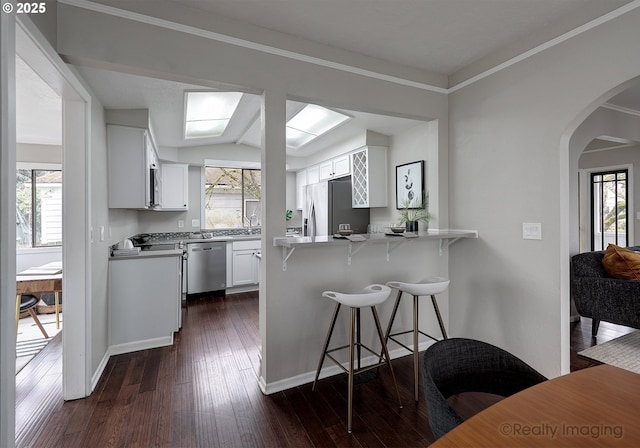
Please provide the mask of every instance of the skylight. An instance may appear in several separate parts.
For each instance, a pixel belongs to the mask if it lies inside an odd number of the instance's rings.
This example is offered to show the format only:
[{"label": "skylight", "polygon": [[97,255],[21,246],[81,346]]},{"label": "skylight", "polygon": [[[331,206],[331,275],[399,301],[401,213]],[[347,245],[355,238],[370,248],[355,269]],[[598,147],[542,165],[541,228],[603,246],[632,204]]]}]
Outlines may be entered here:
[{"label": "skylight", "polygon": [[224,132],[239,103],[242,96],[242,92],[185,92],[185,139],[195,138],[216,137],[221,136]]},{"label": "skylight", "polygon": [[348,116],[320,106],[312,104],[308,104],[287,122],[286,131],[286,138],[287,146],[297,149],[334,128],[350,118]]}]

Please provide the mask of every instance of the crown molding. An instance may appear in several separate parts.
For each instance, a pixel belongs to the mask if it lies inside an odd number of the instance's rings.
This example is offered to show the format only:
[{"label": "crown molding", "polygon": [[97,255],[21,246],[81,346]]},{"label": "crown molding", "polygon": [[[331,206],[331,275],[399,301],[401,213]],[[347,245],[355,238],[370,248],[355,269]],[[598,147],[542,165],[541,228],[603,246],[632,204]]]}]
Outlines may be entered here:
[{"label": "crown molding", "polygon": [[216,41],[283,57],[320,66],[406,86],[443,94],[453,93],[546,50],[640,7],[640,0],[635,0],[623,6],[529,50],[453,86],[445,88],[373,71],[316,57],[218,33],[187,25],[93,2],[88,0],[58,0],[60,3],[138,22],[156,26]]},{"label": "crown molding", "polygon": [[620,106],[609,103],[605,103],[600,106],[600,107],[611,110],[626,114],[632,115],[640,117],[640,111],[633,109]]},{"label": "crown molding", "polygon": [[245,48],[317,65],[367,77],[438,93],[446,94],[448,89],[432,85],[356,67],[283,49],[198,28],[138,13],[84,0],[58,0],[61,3],[105,14],[155,26]]}]

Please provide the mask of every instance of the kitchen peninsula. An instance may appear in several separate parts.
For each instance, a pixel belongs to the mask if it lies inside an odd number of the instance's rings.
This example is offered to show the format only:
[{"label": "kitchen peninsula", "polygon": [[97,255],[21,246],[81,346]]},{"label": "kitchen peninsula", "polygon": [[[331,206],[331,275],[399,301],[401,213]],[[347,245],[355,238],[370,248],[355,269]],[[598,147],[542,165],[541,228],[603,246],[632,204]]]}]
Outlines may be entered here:
[{"label": "kitchen peninsula", "polygon": [[386,245],[386,261],[390,261],[391,252],[402,243],[413,243],[426,240],[438,240],[440,245],[439,252],[441,256],[445,242],[449,245],[461,238],[478,238],[478,232],[470,230],[431,230],[426,232],[412,233],[378,233],[362,235],[357,234],[350,237],[327,236],[309,237],[282,237],[274,238],[274,246],[282,246],[283,272],[287,267],[287,262],[295,250],[299,248],[342,246],[347,248],[347,264],[351,264],[353,256],[366,245]]}]

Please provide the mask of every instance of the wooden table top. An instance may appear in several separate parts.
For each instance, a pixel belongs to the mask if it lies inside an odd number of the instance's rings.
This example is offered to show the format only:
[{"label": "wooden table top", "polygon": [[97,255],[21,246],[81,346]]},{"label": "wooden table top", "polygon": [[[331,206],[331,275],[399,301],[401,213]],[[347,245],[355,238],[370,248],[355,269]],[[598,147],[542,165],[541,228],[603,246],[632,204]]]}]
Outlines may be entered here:
[{"label": "wooden table top", "polygon": [[433,448],[452,447],[587,447],[591,446],[606,447],[640,447],[640,375],[632,372],[608,365],[601,365],[578,371],[544,382],[504,399],[475,415],[432,444]]},{"label": "wooden table top", "polygon": [[56,274],[52,275],[16,275],[16,288],[17,294],[28,294],[44,292],[61,291],[62,289],[62,274]]}]

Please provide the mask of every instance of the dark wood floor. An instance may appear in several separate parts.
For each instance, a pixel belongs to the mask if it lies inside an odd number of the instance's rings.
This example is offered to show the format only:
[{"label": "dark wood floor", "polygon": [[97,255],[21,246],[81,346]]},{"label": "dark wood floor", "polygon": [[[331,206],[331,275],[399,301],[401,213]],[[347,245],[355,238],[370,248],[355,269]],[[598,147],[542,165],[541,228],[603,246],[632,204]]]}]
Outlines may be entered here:
[{"label": "dark wood floor", "polygon": [[[322,380],[314,394],[308,384],[264,397],[257,384],[259,365],[258,303],[256,294],[239,294],[191,300],[184,311],[183,326],[173,346],[111,357],[94,393],[86,399],[64,402],[62,398],[61,360],[62,346],[59,335],[16,376],[16,447],[207,447],[394,447],[427,446],[433,441],[423,399],[416,405],[412,398],[412,363],[410,355],[393,361],[404,407],[401,411],[396,406],[387,369],[380,369],[380,377],[357,385],[355,389],[354,430],[350,436],[346,431],[346,383],[343,375]],[[576,356],[576,352],[594,344],[590,334],[590,319],[585,319],[571,325],[571,370],[588,367],[594,363]],[[491,400],[475,397],[464,397],[456,403],[462,413],[473,412],[490,404]],[[598,340],[602,342],[632,331],[628,328],[601,323]]]}]

